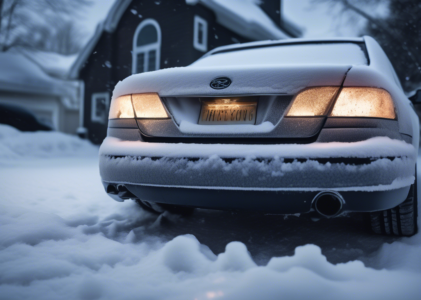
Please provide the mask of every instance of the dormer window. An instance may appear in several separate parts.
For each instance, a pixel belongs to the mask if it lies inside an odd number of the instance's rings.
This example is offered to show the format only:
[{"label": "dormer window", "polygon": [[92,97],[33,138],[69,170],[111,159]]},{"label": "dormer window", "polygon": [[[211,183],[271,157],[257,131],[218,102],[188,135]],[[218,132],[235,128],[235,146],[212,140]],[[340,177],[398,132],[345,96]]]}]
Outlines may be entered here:
[{"label": "dormer window", "polygon": [[207,52],[207,45],[208,29],[208,25],[206,20],[196,15],[194,18],[194,37],[193,44],[194,48],[198,50],[203,52]]},{"label": "dormer window", "polygon": [[151,19],[148,19],[140,23],[135,32],[133,40],[133,53],[132,51],[133,59],[132,72],[133,74],[156,70],[160,68],[160,59],[161,37],[161,32],[159,24],[155,20]]}]

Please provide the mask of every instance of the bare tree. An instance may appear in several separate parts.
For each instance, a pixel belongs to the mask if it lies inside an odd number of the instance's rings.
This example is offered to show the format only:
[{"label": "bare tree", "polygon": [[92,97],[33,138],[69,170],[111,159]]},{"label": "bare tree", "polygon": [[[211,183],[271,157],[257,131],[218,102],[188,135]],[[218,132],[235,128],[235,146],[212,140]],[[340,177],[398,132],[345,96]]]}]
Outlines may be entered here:
[{"label": "bare tree", "polygon": [[[346,20],[350,23],[354,23],[357,17],[365,19],[367,25],[361,31],[361,35],[367,34],[373,36],[380,43],[392,62],[403,84],[404,88],[408,91],[421,84],[421,56],[419,55],[421,44],[421,36],[418,31],[421,30],[421,22],[419,17],[421,14],[421,6],[419,0],[318,0],[311,1],[316,4],[322,3],[327,4],[332,8],[339,8],[340,13],[339,17],[341,21]],[[386,16],[375,16],[368,11],[375,11],[378,6],[387,4],[389,12]]]},{"label": "bare tree", "polygon": [[84,8],[92,3],[93,0],[4,0],[0,21],[0,51],[6,51],[12,47],[19,46],[47,51],[52,51],[64,54],[69,54],[77,52],[81,46],[80,42],[84,32],[75,25],[74,20],[80,17],[80,13]]}]

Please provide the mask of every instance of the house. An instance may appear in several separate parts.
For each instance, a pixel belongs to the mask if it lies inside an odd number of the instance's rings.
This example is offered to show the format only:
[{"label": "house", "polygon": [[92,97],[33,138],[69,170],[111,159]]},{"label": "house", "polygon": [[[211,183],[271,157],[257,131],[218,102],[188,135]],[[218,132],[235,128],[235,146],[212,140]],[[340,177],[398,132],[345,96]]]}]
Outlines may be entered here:
[{"label": "house", "polygon": [[49,76],[38,65],[23,54],[15,51],[0,53],[0,103],[21,106],[32,112],[42,123],[49,125],[56,130],[68,133],[75,134],[79,124],[79,108],[78,81],[63,80]]},{"label": "house", "polygon": [[99,144],[105,138],[108,118],[108,109],[113,88],[117,82],[133,74],[165,68],[184,66],[191,64],[209,50],[224,45],[258,40],[291,38],[299,35],[299,30],[292,24],[280,18],[281,4],[279,0],[267,0],[259,2],[250,0],[116,0],[104,21],[98,25],[95,33],[70,69],[69,78],[83,80],[84,90],[81,102],[79,135],[88,137],[93,143]]}]

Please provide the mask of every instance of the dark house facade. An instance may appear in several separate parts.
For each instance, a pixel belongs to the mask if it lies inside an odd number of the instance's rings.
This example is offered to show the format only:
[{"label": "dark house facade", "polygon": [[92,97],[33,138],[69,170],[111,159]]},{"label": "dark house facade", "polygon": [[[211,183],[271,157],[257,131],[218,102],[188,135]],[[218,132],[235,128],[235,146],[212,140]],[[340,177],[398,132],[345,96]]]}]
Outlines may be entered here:
[{"label": "dark house facade", "polygon": [[[273,35],[277,38],[288,37],[288,33],[276,32],[274,28],[265,29],[263,25],[252,25],[247,28],[245,19],[212,0],[204,1],[174,0],[135,0],[131,1],[117,0],[104,22],[99,25],[96,33],[72,68],[71,74],[84,82],[84,96],[81,102],[79,135],[87,137],[95,144],[100,144],[106,136],[109,104],[115,84],[130,75],[165,68],[185,66],[190,64],[212,49],[219,46],[256,40],[261,35],[263,40]],[[273,1],[267,0],[255,8],[260,12],[271,11],[265,16],[275,24],[279,24],[280,1]],[[234,21],[226,20],[231,14]],[[244,26],[244,33],[248,30],[248,34],[241,33]]]}]

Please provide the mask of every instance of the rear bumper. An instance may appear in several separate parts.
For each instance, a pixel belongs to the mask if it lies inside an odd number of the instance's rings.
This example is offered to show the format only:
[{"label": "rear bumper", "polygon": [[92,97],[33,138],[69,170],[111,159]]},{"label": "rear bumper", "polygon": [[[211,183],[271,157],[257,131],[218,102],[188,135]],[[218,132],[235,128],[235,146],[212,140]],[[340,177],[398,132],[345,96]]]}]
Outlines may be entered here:
[{"label": "rear bumper", "polygon": [[[123,184],[135,198],[153,202],[187,206],[210,209],[243,211],[256,211],[285,214],[305,213],[311,211],[313,207],[313,199],[320,192],[310,191],[293,191],[251,190],[236,190],[185,188],[180,188],[127,184]],[[393,208],[403,202],[406,198],[409,192],[410,186],[384,191],[375,191],[371,192],[361,191],[351,191],[339,192],[346,202],[343,205],[343,211],[354,212],[366,212],[382,210]],[[104,182],[105,190],[110,183]],[[120,201],[115,195],[111,195],[114,199]]]},{"label": "rear bumper", "polygon": [[111,185],[123,185],[137,198],[150,201],[209,208],[266,210],[287,213],[304,212],[310,210],[312,200],[318,192],[329,190],[339,191],[345,199],[344,209],[350,211],[371,211],[391,208],[405,200],[410,186],[414,181],[415,159],[415,150],[413,146],[404,142],[382,137],[354,143],[317,143],[305,145],[209,145],[187,144],[156,144],[137,141],[122,141],[108,137],[100,148],[100,173],[105,186]]}]

